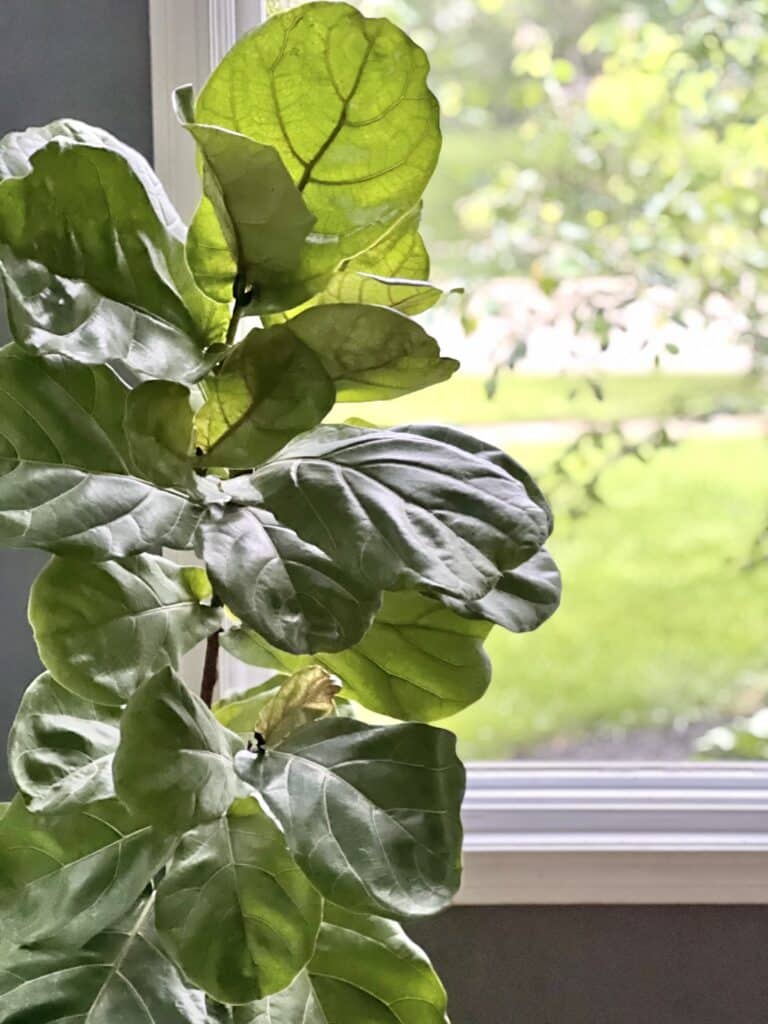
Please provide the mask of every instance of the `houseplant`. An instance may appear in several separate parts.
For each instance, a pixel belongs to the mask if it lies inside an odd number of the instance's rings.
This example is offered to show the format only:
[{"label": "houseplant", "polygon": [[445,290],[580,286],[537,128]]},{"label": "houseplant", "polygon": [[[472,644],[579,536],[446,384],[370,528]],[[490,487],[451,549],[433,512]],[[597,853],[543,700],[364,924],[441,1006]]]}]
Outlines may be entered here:
[{"label": "houseplant", "polygon": [[[322,425],[335,402],[390,398],[445,379],[457,367],[411,317],[439,300],[418,228],[420,198],[437,159],[441,137],[424,54],[390,22],[365,19],[346,4],[313,3],[278,16],[234,46],[195,101],[187,88],[175,96],[180,119],[197,143],[204,196],[187,234],[144,159],[102,130],[69,120],[7,136],[0,145],[0,257],[12,343],[0,353],[0,542],[52,554],[30,595],[29,617],[46,671],[25,693],[8,744],[17,793],[0,820],[0,1023],[153,1022],[169,1024],[445,1021],[445,995],[426,958],[397,922],[445,908],[460,883],[462,769],[451,733],[429,725],[480,698],[490,679],[482,642],[494,623],[517,632],[534,628],[556,609],[558,572],[543,547],[553,525],[546,501],[526,471],[504,453],[449,427],[415,426],[381,430],[363,421]],[[215,703],[219,648],[272,671],[265,684]],[[201,641],[207,646],[199,697],[180,678],[180,656]],[[354,718],[352,702],[399,721],[374,726]],[[186,566],[164,558],[161,548],[189,553]]]}]

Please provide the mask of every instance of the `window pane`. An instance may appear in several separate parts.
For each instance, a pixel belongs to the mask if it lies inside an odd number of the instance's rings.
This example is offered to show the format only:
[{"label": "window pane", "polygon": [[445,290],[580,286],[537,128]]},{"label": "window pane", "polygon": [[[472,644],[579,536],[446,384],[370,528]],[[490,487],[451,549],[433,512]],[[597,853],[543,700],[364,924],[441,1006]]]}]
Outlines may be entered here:
[{"label": "window pane", "polygon": [[450,721],[467,757],[678,759],[702,752],[755,757],[767,753],[768,619],[768,459],[765,442],[768,244],[768,124],[764,101],[768,84],[768,4],[730,0],[447,0],[364,0],[365,13],[387,14],[414,34],[431,55],[433,85],[442,103],[445,138],[442,160],[427,196],[423,222],[437,282],[466,285],[467,295],[448,297],[425,319],[447,352],[462,359],[463,372],[444,385],[368,410],[365,416],[380,424],[431,420],[458,423],[506,448],[537,474],[558,515],[552,549],[564,574],[564,603],[556,616],[533,635],[517,636],[495,629],[488,644],[495,676],[487,697]]}]

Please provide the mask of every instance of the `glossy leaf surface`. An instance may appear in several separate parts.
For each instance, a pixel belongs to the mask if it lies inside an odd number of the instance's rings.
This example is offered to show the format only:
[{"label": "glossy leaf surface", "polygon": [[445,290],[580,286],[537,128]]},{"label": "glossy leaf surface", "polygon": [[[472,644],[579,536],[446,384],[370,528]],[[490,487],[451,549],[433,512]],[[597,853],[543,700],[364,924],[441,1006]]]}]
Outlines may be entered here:
[{"label": "glossy leaf surface", "polygon": [[12,547],[38,547],[58,553],[98,559],[120,558],[165,545],[186,548],[201,514],[188,497],[135,475],[124,430],[127,390],[107,367],[82,367],[66,360],[32,358],[9,346],[0,353],[0,543]]},{"label": "glossy leaf surface", "polygon": [[192,466],[193,440],[193,414],[190,391],[183,385],[167,381],[147,381],[131,391],[126,399],[125,429],[132,467],[135,473],[164,487],[185,489],[193,492],[196,484]]},{"label": "glossy leaf surface", "polygon": [[183,839],[158,890],[157,919],[160,934],[187,977],[220,1002],[244,1003],[283,989],[310,960],[321,918],[321,898],[289,856],[282,833],[253,799],[237,800],[229,814],[216,822],[196,828]]},{"label": "glossy leaf surface", "polygon": [[359,574],[347,571],[318,547],[303,540],[296,532],[277,522],[271,514],[259,508],[232,505],[216,511],[201,526],[199,533],[199,550],[205,562],[215,590],[236,615],[276,646],[295,653],[343,649],[359,640],[371,623],[379,604],[379,596]]},{"label": "glossy leaf surface", "polygon": [[103,801],[71,812],[53,815],[32,815],[18,796],[0,823],[0,908],[5,936],[22,945],[51,939],[62,945],[81,945],[128,912],[173,850],[175,838],[150,826],[145,819],[136,819],[116,800]]},{"label": "glossy leaf surface", "polygon": [[503,466],[469,452],[435,427],[434,436],[424,437],[417,428],[391,431],[328,425],[297,438],[255,473],[227,483],[224,488],[236,502],[261,502],[285,525],[301,532],[303,539],[323,549],[339,568],[384,590],[413,589],[448,595],[462,602],[477,600],[493,588],[503,572],[525,562],[541,547],[551,528],[548,512],[529,496],[524,485]]},{"label": "glossy leaf surface", "polygon": [[32,586],[29,614],[40,656],[59,683],[85,699],[116,706],[126,702],[138,686],[165,665],[177,666],[182,655],[220,626],[221,612],[200,601],[211,592],[203,570],[182,566],[154,555],[143,555],[120,562],[87,563],[54,557]]},{"label": "glossy leaf surface", "polygon": [[40,354],[60,354],[91,365],[119,359],[139,376],[192,381],[204,372],[203,349],[219,339],[226,325],[227,310],[209,300],[197,289],[184,257],[185,230],[150,166],[138,153],[101,130],[70,119],[6,136],[0,146],[0,260],[3,267],[12,330],[16,341]]},{"label": "glossy leaf surface", "polygon": [[117,794],[124,803],[163,827],[181,832],[198,824],[214,820],[226,812],[236,795],[238,787],[232,764],[232,757],[239,744],[236,736],[224,730],[200,698],[193,694],[170,669],[164,669],[139,687],[126,706],[121,723],[121,741],[115,756],[113,771]]},{"label": "glossy leaf surface", "polygon": [[73,694],[56,683],[48,672],[33,682],[24,694],[10,734],[8,748],[10,769],[17,786],[32,812],[59,812],[113,797],[112,760],[119,741],[120,710],[96,705]]},{"label": "glossy leaf surface", "polygon": [[83,949],[68,950],[44,949],[19,951],[0,967],[0,1024],[158,1024],[210,1024],[203,993],[191,988],[162,949],[149,917],[150,906],[144,905],[124,920],[93,938]]},{"label": "glossy leaf surface", "polygon": [[375,727],[344,718],[326,718],[293,732],[280,746],[269,748],[263,757],[242,750],[235,758],[236,771],[245,781],[256,788],[283,827],[289,847],[308,878],[330,900],[355,911],[394,916],[415,916],[437,912],[448,904],[459,885],[462,832],[459,811],[464,788],[464,771],[455,754],[455,736],[443,730],[420,724]]}]

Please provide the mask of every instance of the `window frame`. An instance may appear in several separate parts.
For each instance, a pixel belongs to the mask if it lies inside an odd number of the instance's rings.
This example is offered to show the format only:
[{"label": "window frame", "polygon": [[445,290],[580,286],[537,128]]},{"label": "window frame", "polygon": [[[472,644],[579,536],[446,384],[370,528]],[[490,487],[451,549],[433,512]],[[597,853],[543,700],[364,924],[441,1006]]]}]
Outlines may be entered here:
[{"label": "window frame", "polygon": [[[748,763],[519,762],[470,762],[465,810],[464,881],[456,902],[464,905],[568,904],[768,904],[768,764]],[[191,141],[177,123],[169,101],[174,86],[191,81],[197,89],[242,32],[260,23],[263,15],[262,0],[149,0],[155,167],[184,218],[189,220],[200,194]],[[234,689],[235,667],[222,666],[223,689]],[[186,666],[197,679],[201,659],[193,656]]]}]

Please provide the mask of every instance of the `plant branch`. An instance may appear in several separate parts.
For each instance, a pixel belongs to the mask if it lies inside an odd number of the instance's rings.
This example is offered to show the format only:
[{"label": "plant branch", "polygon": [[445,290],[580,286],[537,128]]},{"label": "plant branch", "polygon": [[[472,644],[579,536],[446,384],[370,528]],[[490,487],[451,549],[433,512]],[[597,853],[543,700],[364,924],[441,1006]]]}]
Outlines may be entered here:
[{"label": "plant branch", "polygon": [[200,693],[201,698],[208,708],[212,706],[214,692],[218,681],[219,669],[220,629],[208,637],[207,641]]}]

